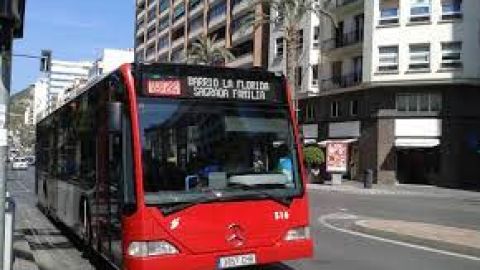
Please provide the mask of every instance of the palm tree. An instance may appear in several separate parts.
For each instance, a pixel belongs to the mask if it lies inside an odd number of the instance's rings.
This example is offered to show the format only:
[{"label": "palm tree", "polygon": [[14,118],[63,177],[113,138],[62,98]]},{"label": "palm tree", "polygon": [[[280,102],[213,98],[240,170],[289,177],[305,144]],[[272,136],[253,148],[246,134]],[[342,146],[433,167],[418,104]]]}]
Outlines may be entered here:
[{"label": "palm tree", "polygon": [[[269,24],[274,25],[283,33],[286,49],[286,57],[285,55],[286,68],[285,72],[292,89],[296,89],[292,85],[297,79],[295,69],[297,65],[298,59],[299,40],[301,39],[302,19],[308,14],[315,13],[318,17],[325,15],[334,18],[328,10],[324,9],[325,5],[320,5],[319,2],[328,1],[330,0],[251,0],[250,7],[251,12],[246,26],[253,25],[257,27],[263,24]],[[270,9],[270,14],[264,13],[259,14],[257,7],[259,5]],[[291,93],[295,109],[297,109],[297,104],[296,91],[294,90]]]},{"label": "palm tree", "polygon": [[187,53],[187,62],[192,64],[209,65],[219,65],[234,60],[235,56],[230,52],[230,50],[224,47],[218,47],[214,46],[216,39],[216,35],[211,38],[206,35],[203,35],[194,42],[190,48]]}]

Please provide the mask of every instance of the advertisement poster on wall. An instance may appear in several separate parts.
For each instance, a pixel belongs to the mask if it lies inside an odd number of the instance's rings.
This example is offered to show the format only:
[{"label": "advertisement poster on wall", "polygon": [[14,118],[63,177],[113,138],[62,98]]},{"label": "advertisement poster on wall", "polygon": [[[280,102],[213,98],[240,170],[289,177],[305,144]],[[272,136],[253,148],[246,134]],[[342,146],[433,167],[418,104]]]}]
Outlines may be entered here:
[{"label": "advertisement poster on wall", "polygon": [[336,142],[332,142],[327,144],[327,172],[335,172],[342,173],[347,172],[348,158],[348,145],[345,143]]}]

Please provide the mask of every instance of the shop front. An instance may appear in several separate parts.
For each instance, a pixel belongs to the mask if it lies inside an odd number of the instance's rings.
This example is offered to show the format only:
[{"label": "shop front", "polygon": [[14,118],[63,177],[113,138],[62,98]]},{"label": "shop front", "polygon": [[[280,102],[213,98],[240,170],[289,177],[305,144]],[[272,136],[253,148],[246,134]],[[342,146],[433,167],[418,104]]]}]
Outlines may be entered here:
[{"label": "shop front", "polygon": [[442,122],[438,119],[395,119],[395,136],[396,176],[398,183],[415,184],[433,184],[439,176],[440,168],[440,158],[441,128]]}]

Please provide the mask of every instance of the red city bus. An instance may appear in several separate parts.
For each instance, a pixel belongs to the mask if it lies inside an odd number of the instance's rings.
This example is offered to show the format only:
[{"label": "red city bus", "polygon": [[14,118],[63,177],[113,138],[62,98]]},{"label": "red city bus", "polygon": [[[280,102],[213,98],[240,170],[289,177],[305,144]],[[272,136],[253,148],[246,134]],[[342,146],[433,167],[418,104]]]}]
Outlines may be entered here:
[{"label": "red city bus", "polygon": [[284,78],[264,71],[170,64],[125,64],[115,71],[87,85],[82,92],[37,124],[37,159],[36,188],[40,207],[49,215],[65,225],[93,250],[119,269],[222,269],[264,264],[312,256],[312,242],[310,238],[305,176],[298,133]]}]

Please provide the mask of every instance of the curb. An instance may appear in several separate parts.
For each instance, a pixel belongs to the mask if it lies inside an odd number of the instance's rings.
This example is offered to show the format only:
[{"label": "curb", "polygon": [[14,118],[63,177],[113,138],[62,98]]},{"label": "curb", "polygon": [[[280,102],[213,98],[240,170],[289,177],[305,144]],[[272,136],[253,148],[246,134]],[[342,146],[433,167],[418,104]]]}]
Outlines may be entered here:
[{"label": "curb", "polygon": [[366,220],[359,220],[353,223],[352,228],[355,231],[380,237],[415,244],[437,249],[478,257],[480,258],[480,248],[455,244],[439,240],[426,239],[418,236],[408,235],[369,227],[364,224]]}]

